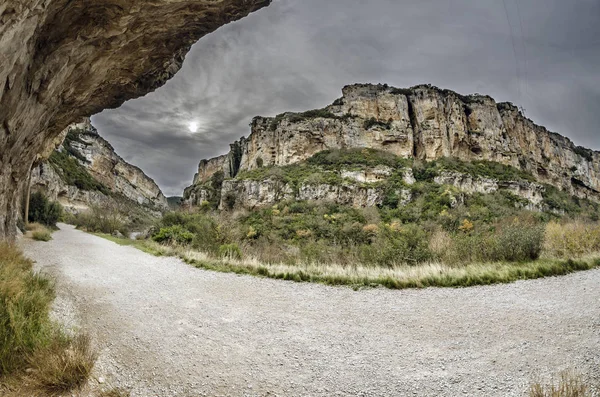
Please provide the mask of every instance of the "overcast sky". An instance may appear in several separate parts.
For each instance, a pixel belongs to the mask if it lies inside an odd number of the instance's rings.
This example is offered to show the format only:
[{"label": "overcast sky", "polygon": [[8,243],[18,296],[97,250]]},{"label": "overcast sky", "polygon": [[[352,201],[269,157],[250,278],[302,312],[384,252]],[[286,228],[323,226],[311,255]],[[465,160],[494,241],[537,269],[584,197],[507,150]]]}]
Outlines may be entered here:
[{"label": "overcast sky", "polygon": [[[105,111],[93,117],[93,123],[124,159],[141,168],[158,183],[166,195],[181,195],[184,187],[190,185],[199,160],[226,153],[231,142],[250,133],[248,125],[255,115],[271,116],[286,111],[300,111],[323,107],[340,96],[342,86],[358,82],[385,83],[399,87],[429,83],[464,94],[479,93],[491,95],[498,101],[509,101],[525,108],[528,117],[551,130],[567,136],[580,145],[600,150],[600,0],[306,0],[275,0],[272,5],[201,39],[191,50],[181,71],[161,89],[142,98],[128,102],[118,109]],[[192,133],[189,128],[191,122],[197,122],[198,132]]]}]

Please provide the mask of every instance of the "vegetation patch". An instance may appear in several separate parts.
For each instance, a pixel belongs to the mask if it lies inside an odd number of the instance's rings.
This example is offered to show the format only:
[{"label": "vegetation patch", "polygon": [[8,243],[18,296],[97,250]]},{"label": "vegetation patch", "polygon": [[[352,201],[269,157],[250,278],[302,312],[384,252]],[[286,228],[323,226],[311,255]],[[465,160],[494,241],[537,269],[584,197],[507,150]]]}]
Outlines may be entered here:
[{"label": "vegetation patch", "polygon": [[72,146],[74,142],[78,143],[84,146],[90,146],[90,144],[82,139],[81,140],[81,136],[85,131],[81,129],[73,129],[69,130],[63,142],[63,146],[68,153],[72,156],[83,162],[89,162],[77,149]]},{"label": "vegetation patch", "polygon": [[593,162],[594,152],[590,149],[588,149],[584,147],[578,146],[574,147],[574,152],[589,162]]},{"label": "vegetation patch", "polygon": [[[216,206],[203,206],[197,213],[173,212],[164,215],[149,232],[150,241],[130,243],[151,253],[176,255],[198,267],[278,278],[346,285],[381,285],[394,288],[488,284],[563,274],[597,267],[600,254],[600,234],[598,224],[598,206],[570,197],[556,189],[546,191],[544,204],[539,212],[528,210],[530,202],[505,189],[489,194],[467,194],[450,185],[441,185],[435,182],[437,176],[445,172],[455,172],[502,181],[534,182],[533,176],[516,168],[488,161],[464,162],[451,158],[428,162],[400,158],[388,152],[364,148],[321,151],[302,163],[280,167],[264,167],[243,171],[234,180],[269,181],[281,189],[290,187],[297,191],[304,184],[340,185],[351,182],[341,177],[341,170],[368,171],[384,166],[392,171],[383,181],[360,186],[379,189],[384,195],[382,203],[377,207],[359,209],[330,202],[283,200],[272,206],[253,210],[215,211]],[[237,196],[234,190],[222,199],[225,207],[234,209]],[[216,190],[223,183],[219,175],[207,186]],[[406,173],[412,169],[416,183],[406,183]]]},{"label": "vegetation patch", "polygon": [[99,191],[108,196],[110,193],[109,189],[104,185],[92,177],[84,166],[80,164],[78,160],[70,155],[68,151],[54,151],[49,158],[50,163],[65,182],[67,185],[73,185],[82,190],[89,191]]},{"label": "vegetation patch", "polygon": [[32,271],[32,263],[14,246],[0,242],[0,389],[11,395],[19,396],[26,395],[52,395],[78,388],[87,379],[95,360],[86,337],[69,337],[63,334],[56,325],[50,320],[49,313],[54,296],[54,288],[48,279]]},{"label": "vegetation patch", "polygon": [[481,177],[493,179],[500,181],[520,181],[535,182],[535,177],[531,174],[511,166],[489,161],[477,161],[467,162],[452,158],[442,158],[437,160],[429,162],[417,164],[415,168],[415,176],[419,180],[430,181],[441,172],[446,171],[456,172],[477,177]]},{"label": "vegetation patch", "polygon": [[348,167],[367,168],[371,168],[379,166],[387,166],[393,168],[401,168],[409,166],[412,164],[411,160],[402,158],[389,152],[368,148],[355,148],[349,149],[326,150],[318,152],[307,160],[308,165],[318,166],[328,170],[334,170],[347,169]]},{"label": "vegetation patch", "polygon": [[371,129],[373,127],[377,127],[388,130],[391,129],[392,121],[392,119],[386,122],[375,119],[377,118],[372,117],[372,118],[366,120],[364,124],[364,128],[367,130]]},{"label": "vegetation patch", "polygon": [[37,241],[42,241],[46,242],[51,240],[52,239],[51,232],[47,229],[43,229],[41,230],[37,230],[32,232],[32,238]]},{"label": "vegetation patch", "polygon": [[29,205],[29,222],[34,222],[43,224],[50,227],[56,227],[56,223],[59,221],[63,214],[62,206],[59,203],[48,200],[44,194],[40,192],[36,192],[31,195]]},{"label": "vegetation patch", "polygon": [[456,266],[433,263],[411,266],[378,267],[359,265],[344,266],[333,264],[303,263],[305,264],[265,263],[251,257],[242,259],[224,257],[220,259],[214,258],[203,252],[180,246],[166,246],[148,241],[127,241],[110,236],[101,236],[122,245],[133,246],[145,252],[158,256],[174,256],[197,268],[221,272],[229,272],[299,282],[312,282],[330,285],[344,285],[356,288],[381,286],[392,289],[439,287],[466,287],[478,285],[487,285],[568,274],[578,271],[589,270],[600,267],[600,258],[587,258],[566,261],[545,259],[524,263],[478,263]]}]

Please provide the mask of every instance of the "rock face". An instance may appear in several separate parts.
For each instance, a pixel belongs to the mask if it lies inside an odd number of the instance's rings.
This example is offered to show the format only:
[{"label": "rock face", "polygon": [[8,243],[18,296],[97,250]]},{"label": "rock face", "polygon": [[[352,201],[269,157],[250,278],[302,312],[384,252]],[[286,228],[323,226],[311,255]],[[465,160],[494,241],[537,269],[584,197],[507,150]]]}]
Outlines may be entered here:
[{"label": "rock face", "polygon": [[[225,177],[233,178],[241,171],[254,169],[264,166],[283,166],[300,162],[323,150],[366,147],[386,151],[401,157],[429,161],[445,157],[453,157],[463,161],[487,160],[514,167],[532,174],[538,182],[551,184],[572,195],[597,201],[600,200],[600,153],[574,145],[568,138],[548,131],[524,117],[517,107],[509,103],[496,103],[491,97],[479,95],[465,96],[428,85],[422,85],[407,89],[399,89],[383,85],[358,84],[344,87],[342,97],[326,108],[302,113],[285,113],[273,118],[257,117],[252,120],[250,136],[234,143],[231,151],[227,155],[201,162],[193,186],[188,189],[188,204],[195,204],[190,200],[194,187],[209,180],[216,171],[223,171]],[[538,201],[539,186],[515,186],[505,188],[531,198],[534,203]],[[468,182],[454,176],[448,183],[463,187],[470,184],[487,184],[480,180]]]},{"label": "rock face", "polygon": [[87,118],[83,122],[72,125],[66,129],[69,138],[57,148],[56,157],[60,154],[66,155],[86,172],[105,189],[87,188],[68,181],[65,177],[65,170],[61,168],[60,163],[49,156],[50,160],[41,163],[32,170],[32,191],[43,191],[51,200],[58,200],[68,210],[78,211],[94,205],[101,205],[114,201],[113,195],[119,195],[133,202],[150,210],[157,211],[165,210],[169,207],[167,201],[156,183],[138,168],[128,163],[116,154],[112,146],[100,136]]},{"label": "rock face", "polygon": [[345,205],[362,208],[375,206],[381,204],[385,193],[381,187],[370,187],[354,183],[344,183],[339,185],[306,183],[300,185],[297,190],[289,184],[284,184],[272,178],[260,181],[246,180],[230,180],[224,181],[221,193],[220,209],[229,209],[234,207],[253,208],[275,204],[283,200],[330,201]]},{"label": "rock face", "polygon": [[88,0],[9,0],[0,3],[0,110],[0,237],[14,237],[26,180],[33,162],[67,126],[79,119],[122,104],[126,100],[144,95],[162,85],[179,69],[188,50],[198,39],[224,25],[269,4],[269,0],[110,0],[99,2]]}]

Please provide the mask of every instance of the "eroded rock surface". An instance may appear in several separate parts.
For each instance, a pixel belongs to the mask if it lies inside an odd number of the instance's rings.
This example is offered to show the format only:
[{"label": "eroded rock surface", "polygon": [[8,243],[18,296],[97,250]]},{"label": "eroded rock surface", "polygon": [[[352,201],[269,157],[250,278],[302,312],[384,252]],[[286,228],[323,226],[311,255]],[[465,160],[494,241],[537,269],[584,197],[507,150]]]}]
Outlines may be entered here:
[{"label": "eroded rock surface", "polygon": [[69,124],[107,108],[119,106],[126,100],[144,95],[163,84],[179,69],[188,50],[198,39],[224,25],[269,4],[270,0],[110,0],[99,2],[92,0],[11,0],[0,2],[0,189],[0,237],[14,237],[26,179],[33,162]]},{"label": "eroded rock surface", "polygon": [[[402,157],[430,161],[445,157],[453,157],[466,162],[481,160],[491,161],[514,167],[532,174],[537,182],[550,184],[575,196],[600,201],[600,152],[576,146],[566,137],[550,132],[523,116],[516,106],[509,103],[496,103],[490,96],[476,95],[465,96],[428,85],[422,85],[407,89],[399,89],[383,85],[358,84],[344,87],[342,97],[326,108],[302,113],[285,113],[273,118],[257,117],[252,120],[250,136],[231,144],[232,150],[226,155],[201,162],[192,186],[186,190],[187,203],[194,206],[200,186],[207,183],[217,171],[222,171],[226,178],[234,178],[240,171],[251,170],[266,166],[283,166],[298,163],[325,149],[370,148],[386,151]],[[498,190],[498,182],[446,175],[447,183],[469,191]],[[515,184],[501,187],[527,199],[535,206],[539,204],[542,188],[535,184]],[[354,179],[367,179],[356,175]]]},{"label": "eroded rock surface", "polygon": [[[72,125],[65,130],[71,138],[59,146],[54,156],[34,167],[31,181],[32,191],[42,191],[52,200],[58,201],[68,210],[72,212],[79,212],[93,206],[109,206],[115,202],[115,197],[123,198],[151,211],[162,211],[168,208],[167,200],[155,182],[140,169],[128,163],[116,154],[112,146],[100,136],[88,119]],[[64,161],[65,157],[83,171],[88,173],[99,186],[85,187],[78,181],[70,181],[66,176],[66,170],[61,167],[60,158]]]}]

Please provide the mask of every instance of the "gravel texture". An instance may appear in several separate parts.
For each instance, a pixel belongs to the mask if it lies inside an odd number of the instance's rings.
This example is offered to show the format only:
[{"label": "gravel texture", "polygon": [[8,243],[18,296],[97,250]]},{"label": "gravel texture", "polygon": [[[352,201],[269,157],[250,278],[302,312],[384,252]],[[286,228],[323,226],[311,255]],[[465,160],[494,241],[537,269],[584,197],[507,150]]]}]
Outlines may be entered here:
[{"label": "gravel texture", "polygon": [[41,269],[57,278],[59,294],[54,315],[70,327],[76,324],[92,335],[101,354],[95,370],[99,382],[129,389],[134,396],[523,396],[531,380],[546,380],[567,368],[576,368],[587,377],[600,380],[600,269],[560,277],[526,281],[506,285],[452,289],[403,290],[371,289],[357,291],[347,288],[281,281],[198,270],[174,258],[155,257],[76,230],[63,224],[48,243],[21,240],[25,251]]}]

